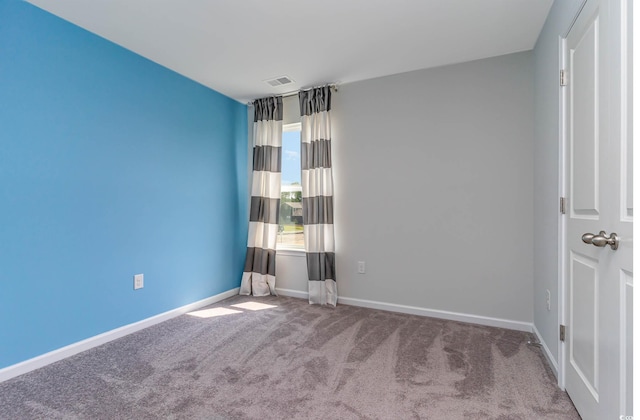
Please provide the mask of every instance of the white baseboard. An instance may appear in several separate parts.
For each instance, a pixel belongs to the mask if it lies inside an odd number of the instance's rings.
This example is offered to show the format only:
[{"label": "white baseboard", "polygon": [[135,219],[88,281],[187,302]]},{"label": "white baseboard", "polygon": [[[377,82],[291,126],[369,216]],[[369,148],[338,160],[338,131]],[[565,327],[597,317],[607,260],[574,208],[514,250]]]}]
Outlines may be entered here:
[{"label": "white baseboard", "polygon": [[235,288],[230,290],[208,298],[203,299],[134,323],[123,326],[89,338],[69,345],[13,365],[0,369],[0,382],[10,379],[61,360],[143,329],[205,306],[209,305],[238,294],[240,288]]},{"label": "white baseboard", "polygon": [[557,361],[551,352],[539,331],[538,331],[536,327],[533,323],[533,332],[537,338],[541,345],[545,355],[557,379],[558,377],[558,365]]},{"label": "white baseboard", "polygon": [[286,289],[276,288],[276,293],[277,291],[278,295],[292,297],[303,299],[308,299],[308,292],[298,291],[299,290]]},{"label": "white baseboard", "polygon": [[[527,332],[532,332],[533,325],[532,323],[468,314],[439,310],[374,301],[343,297],[338,297],[338,303],[346,305],[364,307],[389,311],[430,317],[464,322],[481,325],[497,327]],[[306,299],[309,297],[307,292],[288,289],[280,289],[276,288],[277,293],[283,296],[287,296]]]}]

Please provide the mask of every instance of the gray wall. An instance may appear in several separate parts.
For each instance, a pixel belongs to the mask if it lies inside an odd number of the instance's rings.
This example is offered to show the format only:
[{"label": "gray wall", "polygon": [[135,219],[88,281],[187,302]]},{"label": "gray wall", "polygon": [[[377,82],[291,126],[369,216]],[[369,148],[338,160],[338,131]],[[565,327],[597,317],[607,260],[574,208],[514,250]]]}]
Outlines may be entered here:
[{"label": "gray wall", "polygon": [[[532,53],[515,54],[344,85],[334,100],[334,141],[337,268],[340,296],[528,322],[532,321],[532,274],[533,196],[533,93]],[[367,274],[356,274],[358,260],[367,262]]]},{"label": "gray wall", "polygon": [[[559,200],[561,193],[559,172],[560,154],[560,97],[559,76],[561,51],[560,39],[567,31],[583,0],[564,0],[555,2],[552,8],[534,49],[535,104],[534,187],[534,286],[533,292],[534,324],[548,347],[556,364],[558,358],[559,292],[559,225],[560,221]],[[546,289],[551,291],[551,310],[546,310]]]},{"label": "gray wall", "polygon": [[283,124],[286,125],[287,124],[298,123],[301,121],[300,114],[300,109],[298,95],[291,95],[283,98]]},{"label": "gray wall", "polygon": [[[340,296],[400,305],[404,305],[519,321],[532,322],[533,254],[531,238],[533,234],[533,59],[531,51],[343,85],[333,99],[333,142],[338,290]],[[278,263],[278,287],[306,291],[304,272],[298,275],[293,267],[305,267],[292,257],[280,256]],[[357,261],[366,261],[366,274],[357,274]]]}]

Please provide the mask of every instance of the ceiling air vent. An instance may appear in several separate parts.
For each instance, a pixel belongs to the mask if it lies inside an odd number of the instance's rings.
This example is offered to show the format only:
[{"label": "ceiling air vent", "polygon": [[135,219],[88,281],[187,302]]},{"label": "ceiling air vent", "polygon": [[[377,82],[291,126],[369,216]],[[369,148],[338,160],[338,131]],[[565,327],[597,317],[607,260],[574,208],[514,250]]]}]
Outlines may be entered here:
[{"label": "ceiling air vent", "polygon": [[266,80],[264,81],[273,87],[275,87],[285,85],[287,85],[293,83],[293,80],[287,76],[281,76],[271,79]]}]

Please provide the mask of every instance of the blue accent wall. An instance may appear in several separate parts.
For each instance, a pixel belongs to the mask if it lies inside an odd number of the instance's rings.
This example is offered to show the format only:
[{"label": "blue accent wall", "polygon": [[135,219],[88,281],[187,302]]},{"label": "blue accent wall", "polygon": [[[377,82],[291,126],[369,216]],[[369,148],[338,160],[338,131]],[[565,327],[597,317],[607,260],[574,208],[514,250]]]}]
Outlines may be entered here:
[{"label": "blue accent wall", "polygon": [[[0,0],[0,369],[87,338],[237,287],[240,281],[246,246],[247,224],[247,110],[246,106],[20,0]],[[145,288],[133,291],[133,274],[145,273]]]}]

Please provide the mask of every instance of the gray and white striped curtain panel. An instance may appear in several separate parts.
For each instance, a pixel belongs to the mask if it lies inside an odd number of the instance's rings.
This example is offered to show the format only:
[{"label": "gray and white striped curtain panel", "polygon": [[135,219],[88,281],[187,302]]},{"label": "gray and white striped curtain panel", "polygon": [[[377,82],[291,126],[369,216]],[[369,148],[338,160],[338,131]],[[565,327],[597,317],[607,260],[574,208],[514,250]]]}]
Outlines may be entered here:
[{"label": "gray and white striped curtain panel", "polygon": [[253,175],[250,210],[250,220],[246,260],[240,288],[240,295],[265,296],[271,294],[276,295],[275,287],[276,245],[278,230],[281,184],[282,124],[283,116],[282,97],[270,97],[254,101],[254,124]]},{"label": "gray and white striped curtain panel", "polygon": [[337,292],[335,270],[335,248],[333,218],[333,183],[331,161],[331,124],[330,119],[331,97],[330,86],[299,92],[301,122],[301,153],[304,238],[308,272],[309,302],[313,304],[329,304],[335,306],[337,302]]}]

